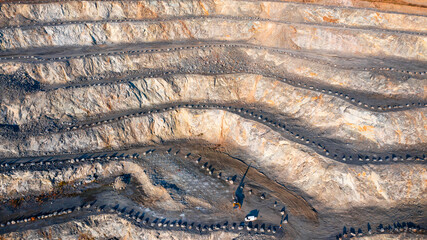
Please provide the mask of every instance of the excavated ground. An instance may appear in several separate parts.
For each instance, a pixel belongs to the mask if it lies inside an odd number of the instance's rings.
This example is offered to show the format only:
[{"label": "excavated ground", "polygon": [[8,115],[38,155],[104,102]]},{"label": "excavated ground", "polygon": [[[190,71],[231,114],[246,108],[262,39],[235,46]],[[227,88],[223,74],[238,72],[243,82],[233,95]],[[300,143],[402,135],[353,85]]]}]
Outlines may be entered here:
[{"label": "excavated ground", "polygon": [[[420,1],[319,1],[312,2],[207,0],[57,1],[0,1],[0,239],[148,239],[163,238],[186,239],[344,239],[356,237],[368,239],[425,239],[427,216],[427,24],[426,5]],[[232,209],[232,197],[244,172],[250,164],[244,187],[244,204],[241,210]],[[259,210],[258,220],[244,223],[245,215],[254,210]],[[280,228],[281,210],[284,206],[289,220]]]},{"label": "excavated ground", "polygon": [[[227,223],[227,233],[239,232],[239,228],[231,229],[232,224],[240,225],[244,216],[256,208],[261,212],[256,228],[264,228],[265,232],[252,231],[256,235],[266,235],[266,237],[280,237],[283,231],[291,238],[295,238],[303,231],[305,237],[327,236],[331,231],[338,232],[340,224],[347,221],[356,226],[360,226],[367,222],[376,225],[392,215],[394,219],[400,219],[419,213],[420,219],[413,219],[421,222],[425,221],[426,209],[415,206],[384,210],[380,208],[376,209],[364,208],[353,209],[343,217],[337,218],[338,213],[331,209],[315,209],[299,195],[300,190],[293,191],[271,180],[267,176],[253,168],[248,173],[245,188],[245,200],[242,210],[232,209],[231,197],[247,166],[244,162],[219,151],[218,146],[193,142],[174,142],[165,144],[161,147],[132,148],[126,151],[98,153],[79,155],[65,155],[53,158],[49,157],[33,159],[10,159],[8,164],[15,167],[16,174],[6,170],[2,174],[2,181],[6,183],[6,188],[2,193],[1,222],[19,221],[66,210],[73,210],[66,217],[54,216],[25,224],[21,223],[7,226],[2,230],[6,232],[29,229],[36,229],[51,225],[66,222],[68,218],[78,219],[97,214],[115,212],[142,227],[150,229],[185,229],[192,233],[198,229],[186,229],[190,224],[195,228],[200,224],[207,227],[219,225],[221,229]],[[280,211],[285,205],[292,221],[285,225],[285,230],[279,230],[279,226],[281,216]],[[117,189],[117,179],[121,179],[124,185]],[[267,232],[269,227],[277,229],[275,234]],[[179,222],[179,227],[169,225]],[[201,223],[200,214],[204,215]],[[231,184],[228,179],[234,179]],[[261,194],[266,199],[260,199]],[[146,224],[140,223],[146,219]],[[85,207],[89,202],[90,208]],[[359,217],[352,216],[353,212]],[[180,227],[185,223],[185,228]]]}]

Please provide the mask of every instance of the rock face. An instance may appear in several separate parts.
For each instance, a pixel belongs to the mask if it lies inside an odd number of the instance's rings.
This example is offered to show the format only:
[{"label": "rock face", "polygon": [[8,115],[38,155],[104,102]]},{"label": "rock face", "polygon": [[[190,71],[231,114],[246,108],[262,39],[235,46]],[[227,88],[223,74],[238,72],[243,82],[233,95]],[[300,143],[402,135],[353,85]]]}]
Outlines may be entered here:
[{"label": "rock face", "polygon": [[[41,238],[82,239],[124,238],[139,239],[169,238],[180,239],[312,239],[351,238],[351,228],[358,237],[369,239],[424,239],[427,219],[427,24],[427,5],[421,1],[322,1],[308,2],[216,1],[53,1],[0,1],[0,224],[1,237],[17,239],[37,239]],[[244,196],[240,208],[233,209],[240,188]],[[259,215],[254,222],[245,222],[245,217],[259,210]]]}]

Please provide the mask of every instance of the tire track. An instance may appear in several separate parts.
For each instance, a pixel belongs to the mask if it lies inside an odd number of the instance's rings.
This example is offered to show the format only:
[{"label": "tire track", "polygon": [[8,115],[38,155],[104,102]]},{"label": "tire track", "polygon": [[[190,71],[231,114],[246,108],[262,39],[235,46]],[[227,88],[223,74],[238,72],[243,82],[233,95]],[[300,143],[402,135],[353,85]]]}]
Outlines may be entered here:
[{"label": "tire track", "polygon": [[[115,205],[105,204],[103,200],[92,202],[85,202],[76,206],[63,206],[66,208],[33,214],[25,214],[19,217],[10,217],[5,221],[0,223],[0,231],[3,227],[7,231],[14,225],[22,225],[26,223],[32,223],[47,219],[54,219],[61,216],[73,214],[84,215],[108,213],[109,214],[116,214],[135,223],[142,227],[156,229],[161,227],[173,230],[192,230],[198,232],[208,232],[222,229],[224,231],[241,231],[245,228],[240,228],[238,223],[232,221],[224,220],[221,222],[206,224],[184,220],[171,220],[164,218],[156,218],[154,213],[150,215],[144,211],[145,205],[141,211],[139,204],[132,202],[132,206]],[[87,153],[90,157],[80,157],[69,159],[56,160],[48,159],[44,161],[42,159],[39,163],[29,162],[18,164],[11,163],[11,166],[16,166],[16,168],[11,169],[1,165],[0,172],[19,171],[45,171],[54,168],[59,170],[82,164],[108,163],[111,162],[127,161],[139,164],[146,165],[143,163],[150,160],[144,157],[150,155],[157,150],[151,148],[143,153],[144,158],[137,153],[131,154],[121,153],[107,154],[97,153],[93,154]],[[304,200],[288,190],[276,184],[278,186],[272,186],[269,188],[279,188],[283,191],[289,191],[290,196],[286,195],[286,202],[290,201],[291,206],[295,208],[294,211],[300,210],[309,212],[313,215],[312,207]],[[241,223],[249,232],[272,233],[276,233],[277,227],[273,225],[268,220],[260,222],[259,226],[253,226],[249,229],[247,224]],[[197,156],[183,155],[186,153],[180,153],[181,157],[188,159],[199,168],[199,161],[194,161]],[[267,177],[257,171],[253,170],[252,174],[254,179],[260,179],[266,181]],[[171,149],[165,152],[165,147],[160,147],[161,152],[166,155],[170,154]],[[85,185],[87,183],[74,182],[73,186]],[[268,188],[262,180],[261,187]],[[236,160],[236,165],[246,164],[241,163]],[[233,165],[233,168],[241,169]],[[113,175],[116,178],[119,174]],[[133,207],[138,208],[137,212]],[[294,215],[299,215],[297,211]],[[280,201],[284,199],[279,197]],[[212,219],[206,221],[212,222]],[[216,179],[217,177],[210,176]],[[200,224],[199,228],[196,227]]]},{"label": "tire track", "polygon": [[[200,153],[195,154],[191,150],[193,146],[188,149],[184,147],[184,149],[177,147],[174,143],[172,146],[168,144],[168,146],[152,146],[146,150],[147,146],[142,152],[139,150],[134,153],[128,151],[111,153],[86,153],[82,156],[74,158],[56,159],[48,158],[37,161],[39,162],[32,161],[18,162],[11,160],[1,160],[0,173],[20,171],[28,171],[33,172],[48,171],[53,169],[61,171],[67,171],[70,166],[79,167],[84,164],[88,164],[92,165],[96,163],[103,164],[108,164],[112,162],[117,164],[124,161],[132,163],[147,169],[154,167],[150,163],[152,159],[163,155],[169,158],[172,154],[178,158],[177,163],[184,167],[188,167],[186,164],[199,169],[203,163],[208,164],[205,159],[211,160],[206,154]],[[283,203],[290,207],[289,213],[295,216],[302,216],[311,221],[318,223],[318,216],[311,205],[301,197],[280,184],[270,179],[253,167],[248,175],[251,180],[256,182],[260,187],[270,190],[269,194]],[[226,175],[222,175],[223,171],[227,171],[223,168],[233,169],[232,174],[237,174],[241,177],[248,166],[243,160],[231,156],[223,152],[217,150],[213,152],[221,155],[220,160],[211,164],[210,173],[205,173],[207,177],[226,183],[230,180]],[[72,183],[71,187],[76,187],[90,183],[94,181],[81,180],[81,181],[66,179],[65,182]],[[120,176],[121,173],[117,173],[107,178]],[[185,146],[190,146],[186,142]],[[232,185],[235,183],[227,183],[228,184]]]}]

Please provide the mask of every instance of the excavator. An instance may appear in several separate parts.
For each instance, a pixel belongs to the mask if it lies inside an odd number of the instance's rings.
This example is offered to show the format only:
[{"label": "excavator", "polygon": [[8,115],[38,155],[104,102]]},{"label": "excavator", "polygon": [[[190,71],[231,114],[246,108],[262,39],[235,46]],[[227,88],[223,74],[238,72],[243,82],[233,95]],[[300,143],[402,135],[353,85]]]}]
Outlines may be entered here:
[{"label": "excavator", "polygon": [[244,180],[248,171],[251,166],[251,164],[250,164],[247,169],[242,178],[235,192],[235,194],[233,202],[233,208],[237,208],[241,209],[241,208],[243,204],[244,197],[245,197],[243,193],[244,184]]}]

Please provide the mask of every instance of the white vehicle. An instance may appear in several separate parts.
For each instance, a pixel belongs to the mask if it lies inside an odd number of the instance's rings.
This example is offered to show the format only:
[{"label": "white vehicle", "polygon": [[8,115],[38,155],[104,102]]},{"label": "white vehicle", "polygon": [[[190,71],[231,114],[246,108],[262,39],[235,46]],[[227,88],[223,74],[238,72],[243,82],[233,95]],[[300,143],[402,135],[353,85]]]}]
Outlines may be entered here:
[{"label": "white vehicle", "polygon": [[257,216],[249,215],[245,217],[245,221],[247,222],[251,222],[257,220]]}]

